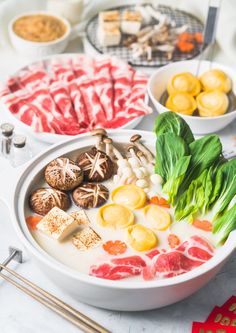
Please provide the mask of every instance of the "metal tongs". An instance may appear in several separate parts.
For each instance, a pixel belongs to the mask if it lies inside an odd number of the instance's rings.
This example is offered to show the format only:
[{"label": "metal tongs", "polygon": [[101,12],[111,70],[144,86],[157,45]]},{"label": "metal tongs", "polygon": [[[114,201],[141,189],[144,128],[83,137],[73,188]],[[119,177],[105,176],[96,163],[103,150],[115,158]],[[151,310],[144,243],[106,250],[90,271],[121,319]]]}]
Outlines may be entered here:
[{"label": "metal tongs", "polygon": [[196,72],[196,76],[198,76],[201,64],[201,62],[203,59],[203,50],[207,47],[211,47],[208,58],[210,62],[210,69],[211,67],[212,61],[214,56],[215,46],[216,33],[218,21],[221,5],[222,0],[209,0],[208,8],[208,12],[205,26],[203,36],[203,42],[201,48],[201,52],[198,61]]},{"label": "metal tongs", "polygon": [[[0,266],[0,277],[6,281],[10,283],[31,297],[47,307],[72,323],[86,333],[112,333],[91,319],[70,306],[59,299],[45,290],[39,287],[30,281],[9,268],[6,266],[13,260],[22,263],[23,259],[22,251],[13,247],[9,247],[9,256]],[[9,274],[7,275],[2,273],[3,270]]]}]

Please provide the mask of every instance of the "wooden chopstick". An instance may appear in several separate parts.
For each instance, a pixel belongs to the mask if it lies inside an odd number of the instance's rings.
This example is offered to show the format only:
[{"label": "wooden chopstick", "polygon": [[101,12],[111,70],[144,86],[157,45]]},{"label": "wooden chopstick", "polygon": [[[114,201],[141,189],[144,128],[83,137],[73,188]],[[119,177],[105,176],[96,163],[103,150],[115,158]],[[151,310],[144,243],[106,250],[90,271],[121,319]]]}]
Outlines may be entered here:
[{"label": "wooden chopstick", "polygon": [[0,277],[1,277],[7,281],[39,302],[52,310],[68,320],[81,329],[86,333],[112,333],[88,317],[76,310],[53,295],[41,288],[36,285],[27,279],[23,277],[14,271],[5,266],[0,263],[0,268],[4,269],[10,274],[14,276],[21,281],[37,292],[37,294],[15,281],[15,280],[4,274],[0,273]]}]

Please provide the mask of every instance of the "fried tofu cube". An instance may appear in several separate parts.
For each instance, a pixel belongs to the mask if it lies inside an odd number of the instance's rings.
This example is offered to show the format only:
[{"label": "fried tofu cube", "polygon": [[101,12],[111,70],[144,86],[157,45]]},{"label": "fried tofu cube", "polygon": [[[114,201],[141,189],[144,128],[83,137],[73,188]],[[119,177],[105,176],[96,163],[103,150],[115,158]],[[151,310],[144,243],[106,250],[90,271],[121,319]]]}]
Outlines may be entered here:
[{"label": "fried tofu cube", "polygon": [[120,28],[120,15],[118,10],[112,10],[114,11],[110,11],[100,12],[99,15],[99,25],[101,28],[110,29]]},{"label": "fried tofu cube", "polygon": [[121,27],[122,32],[126,34],[136,35],[140,29],[141,28],[142,18],[141,14],[138,12],[125,11],[122,16]]},{"label": "fried tofu cube", "polygon": [[41,231],[55,239],[59,241],[61,241],[67,237],[69,235],[75,231],[78,226],[77,221],[72,217],[68,214],[62,210],[56,207],[54,207],[47,213],[37,225],[37,229]]},{"label": "fried tofu cube", "polygon": [[105,47],[110,46],[115,46],[120,44],[121,36],[120,30],[118,28],[108,29],[101,27],[98,29],[97,36],[98,40],[101,46]]},{"label": "fried tofu cube", "polygon": [[79,231],[73,235],[72,242],[77,248],[78,250],[83,251],[91,249],[101,244],[101,238],[91,227],[87,227]]},{"label": "fried tofu cube", "polygon": [[76,221],[78,226],[79,225],[89,225],[90,223],[90,221],[88,217],[87,216],[87,215],[83,209],[81,209],[81,210],[70,213],[70,216],[74,218]]}]

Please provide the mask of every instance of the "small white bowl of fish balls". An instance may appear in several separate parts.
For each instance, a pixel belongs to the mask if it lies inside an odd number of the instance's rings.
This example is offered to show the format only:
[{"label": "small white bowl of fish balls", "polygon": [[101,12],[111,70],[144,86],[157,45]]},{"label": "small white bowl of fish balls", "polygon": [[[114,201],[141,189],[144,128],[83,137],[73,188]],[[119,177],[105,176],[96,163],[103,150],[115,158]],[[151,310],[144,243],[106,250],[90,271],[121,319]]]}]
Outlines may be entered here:
[{"label": "small white bowl of fish balls", "polygon": [[213,62],[207,61],[190,60],[186,61],[176,62],[163,67],[154,72],[150,78],[148,84],[148,94],[156,111],[159,113],[170,111],[178,113],[190,126],[194,134],[204,134],[213,133],[221,130],[231,123],[236,117],[236,72],[229,67]]}]

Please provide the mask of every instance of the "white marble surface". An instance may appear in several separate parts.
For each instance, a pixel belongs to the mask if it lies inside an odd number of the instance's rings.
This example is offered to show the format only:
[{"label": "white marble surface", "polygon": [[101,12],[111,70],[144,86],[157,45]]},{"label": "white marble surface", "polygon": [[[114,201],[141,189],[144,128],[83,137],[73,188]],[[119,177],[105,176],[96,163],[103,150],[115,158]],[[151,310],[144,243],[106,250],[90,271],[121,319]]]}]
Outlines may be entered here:
[{"label": "white marble surface", "polygon": [[[21,274],[27,277],[42,287],[50,291],[81,311],[94,319],[109,329],[114,333],[149,333],[153,332],[164,333],[186,333],[191,331],[191,325],[192,321],[204,321],[213,306],[222,304],[229,296],[236,293],[236,286],[235,282],[236,274],[236,260],[234,254],[219,274],[204,288],[189,298],[177,304],[161,309],[151,311],[135,313],[127,313],[110,311],[98,309],[85,305],[65,294],[49,281],[34,264],[24,251],[24,263],[20,265],[12,262],[11,267],[15,269]],[[50,311],[34,301],[0,279],[0,332],[3,333],[69,333],[80,332],[76,328]],[[1,229],[0,236],[0,261],[2,261],[8,256],[8,246],[12,245],[22,248],[11,225],[8,209],[0,202]],[[8,74],[28,62],[28,58],[21,58],[15,54],[12,50],[0,50],[0,79],[4,79]],[[234,141],[233,139],[236,134],[236,121],[226,129],[219,133],[225,145],[232,145]],[[155,114],[147,117],[139,126],[140,129],[152,130]],[[45,148],[45,145],[32,141],[33,150],[36,154]],[[82,48],[78,41],[76,41],[68,47],[68,51],[78,51]],[[0,160],[0,175],[9,166],[1,160]],[[230,63],[220,54],[216,57],[220,60],[228,64]],[[4,117],[1,115],[0,122],[4,122]],[[5,184],[8,185],[8,179]]]}]

